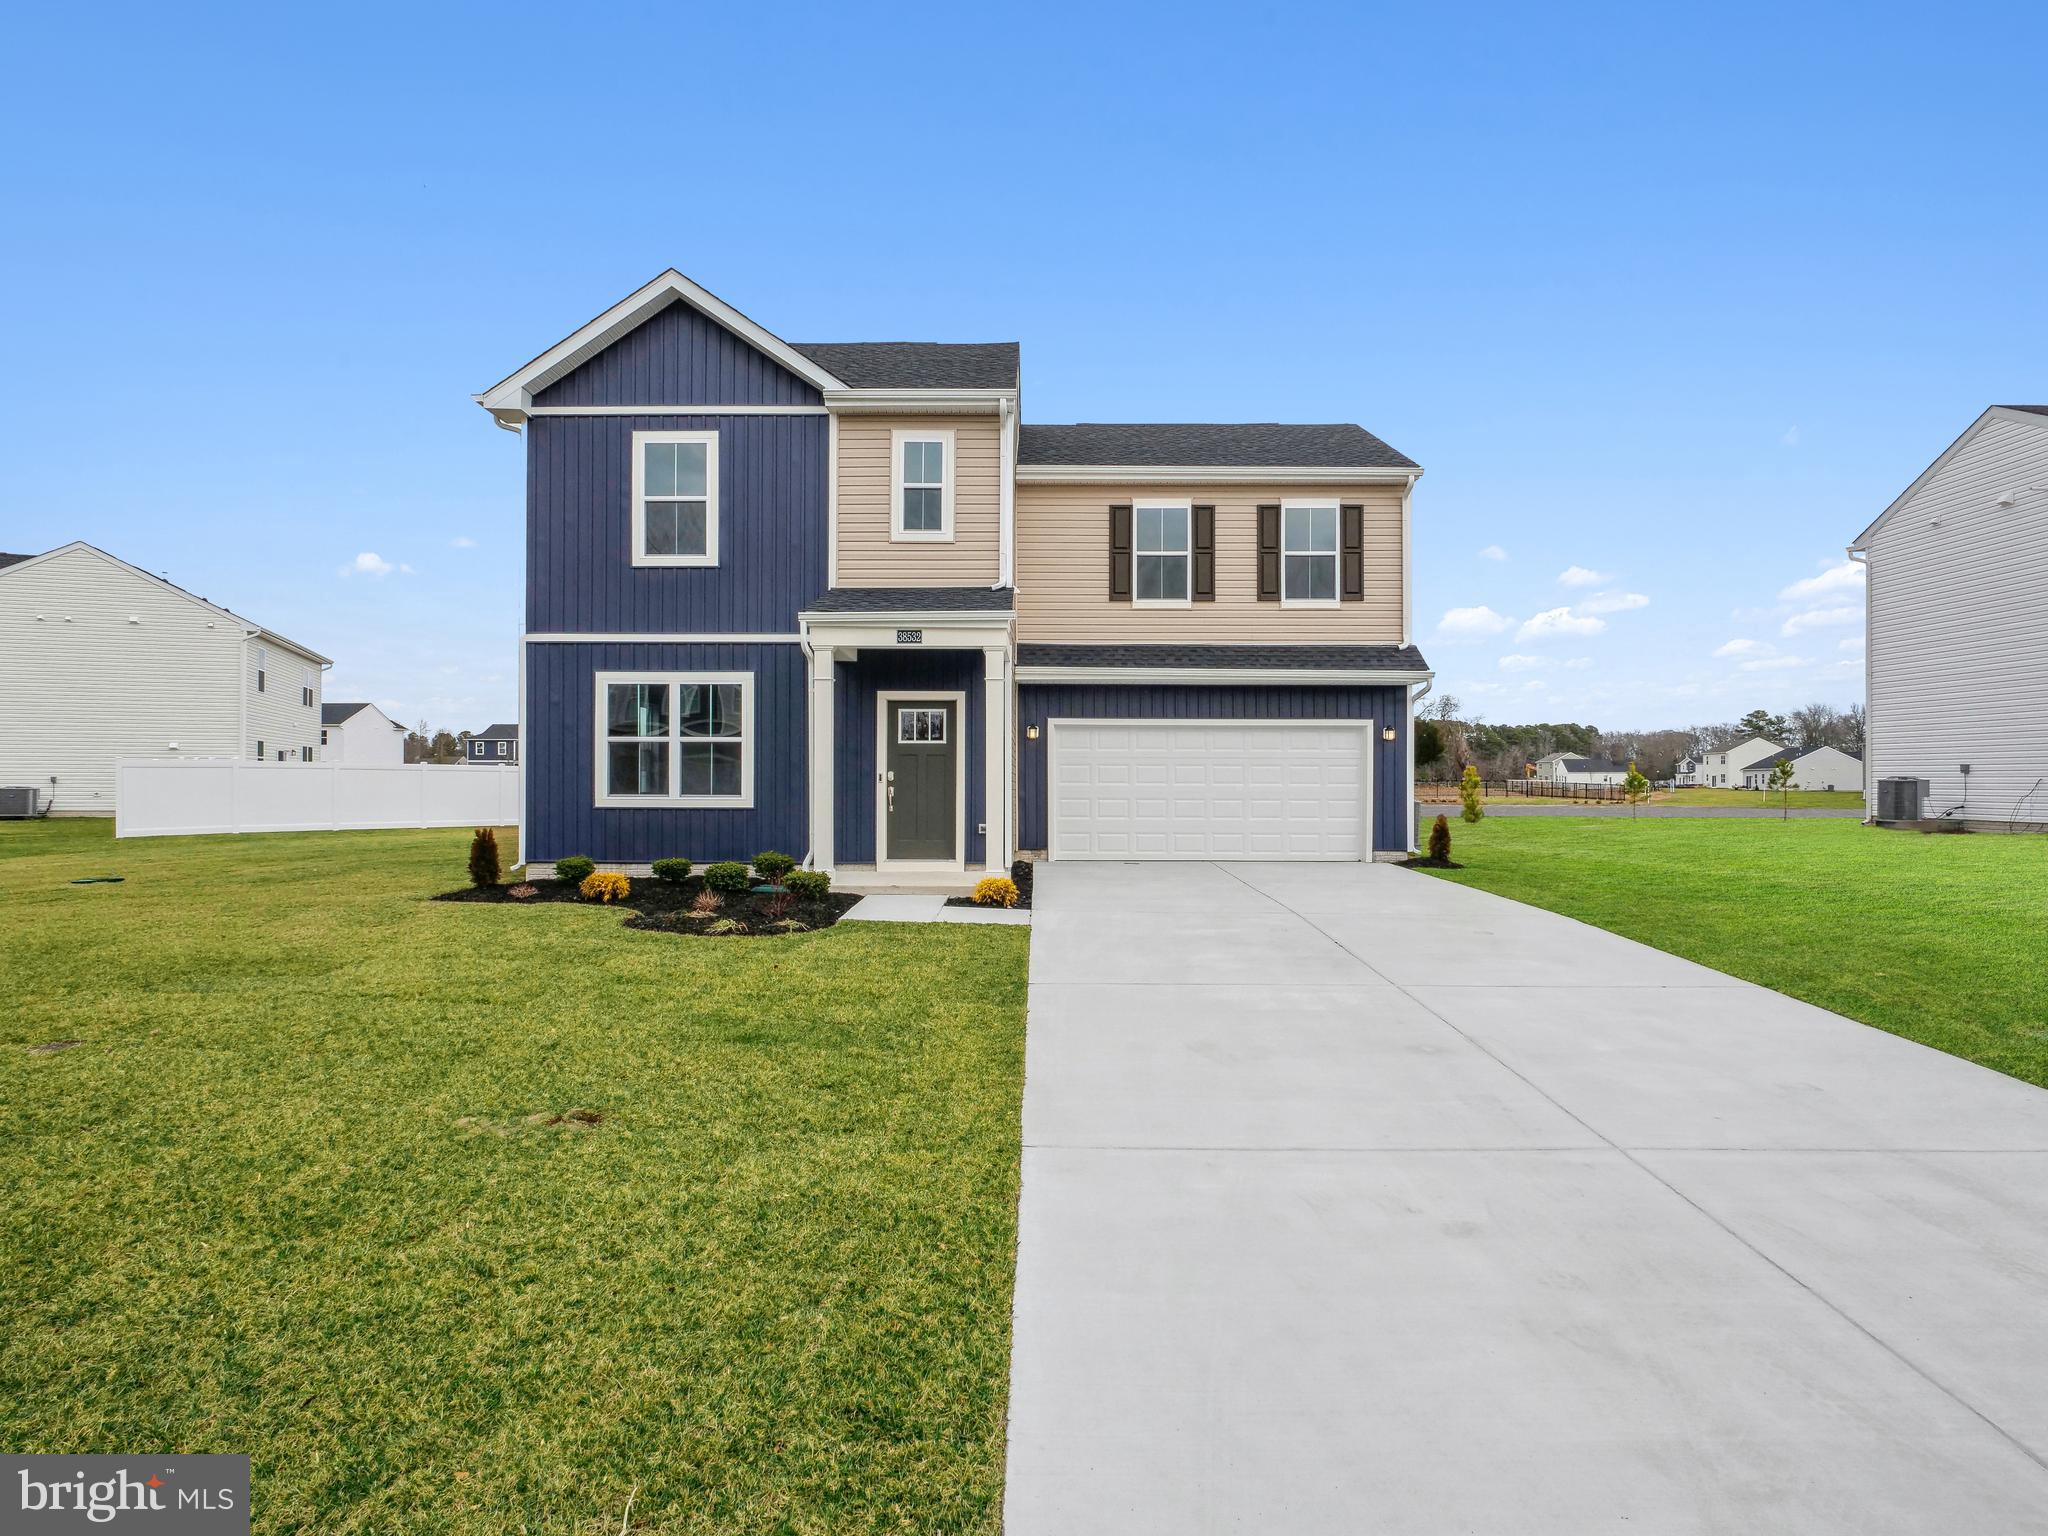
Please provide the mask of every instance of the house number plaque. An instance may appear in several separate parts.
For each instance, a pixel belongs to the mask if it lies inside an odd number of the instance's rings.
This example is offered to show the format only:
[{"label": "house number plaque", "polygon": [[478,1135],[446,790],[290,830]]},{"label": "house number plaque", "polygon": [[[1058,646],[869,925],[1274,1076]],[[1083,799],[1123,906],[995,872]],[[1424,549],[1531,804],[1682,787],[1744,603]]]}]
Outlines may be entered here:
[{"label": "house number plaque", "polygon": [[922,643],[922,629],[897,629],[896,634],[896,643],[900,645],[918,645]]}]

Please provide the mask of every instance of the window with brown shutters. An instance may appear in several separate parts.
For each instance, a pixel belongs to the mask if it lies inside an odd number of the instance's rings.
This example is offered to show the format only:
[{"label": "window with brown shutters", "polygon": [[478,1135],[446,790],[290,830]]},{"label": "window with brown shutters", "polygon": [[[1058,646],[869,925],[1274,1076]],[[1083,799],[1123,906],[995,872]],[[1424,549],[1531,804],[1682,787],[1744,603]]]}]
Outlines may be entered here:
[{"label": "window with brown shutters", "polygon": [[1109,596],[1112,601],[1130,601],[1132,597],[1132,505],[1125,504],[1109,506]]},{"label": "window with brown shutters", "polygon": [[1280,524],[1281,508],[1279,504],[1262,504],[1257,507],[1257,598],[1261,601],[1281,601],[1281,563]]},{"label": "window with brown shutters", "polygon": [[1192,598],[1196,601],[1213,601],[1215,597],[1215,509],[1213,505],[1196,505],[1192,508],[1193,586]]},{"label": "window with brown shutters", "polygon": [[1341,581],[1340,596],[1343,601],[1362,601],[1364,596],[1363,575],[1363,506],[1359,504],[1343,504],[1340,508],[1342,529],[1341,544]]}]

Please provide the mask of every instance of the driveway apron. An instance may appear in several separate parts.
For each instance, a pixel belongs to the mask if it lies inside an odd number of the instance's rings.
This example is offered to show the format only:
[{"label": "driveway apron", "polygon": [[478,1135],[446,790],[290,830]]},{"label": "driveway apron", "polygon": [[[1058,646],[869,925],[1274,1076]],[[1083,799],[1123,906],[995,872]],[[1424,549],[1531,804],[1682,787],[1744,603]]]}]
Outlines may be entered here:
[{"label": "driveway apron", "polygon": [[1036,874],[1006,1514],[1009,1536],[1157,1533],[1815,1533],[2042,1532],[2048,1524],[2048,1093],[1569,919],[1386,865],[1050,864]]}]

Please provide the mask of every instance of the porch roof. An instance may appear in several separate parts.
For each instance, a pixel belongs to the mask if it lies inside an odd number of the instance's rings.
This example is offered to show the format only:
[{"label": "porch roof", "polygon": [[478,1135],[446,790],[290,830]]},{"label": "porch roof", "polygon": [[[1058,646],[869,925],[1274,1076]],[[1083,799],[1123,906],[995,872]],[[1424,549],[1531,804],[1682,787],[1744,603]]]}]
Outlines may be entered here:
[{"label": "porch roof", "polygon": [[1007,588],[963,587],[914,587],[906,588],[832,588],[803,610],[803,615],[869,615],[903,613],[1010,613],[1013,608],[1014,590]]}]

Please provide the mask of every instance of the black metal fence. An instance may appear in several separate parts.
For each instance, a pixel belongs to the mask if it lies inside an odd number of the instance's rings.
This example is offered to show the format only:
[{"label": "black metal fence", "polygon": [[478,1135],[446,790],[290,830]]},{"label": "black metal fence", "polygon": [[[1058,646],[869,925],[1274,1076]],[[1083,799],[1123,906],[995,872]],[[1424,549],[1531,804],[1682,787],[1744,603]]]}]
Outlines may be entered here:
[{"label": "black metal fence", "polygon": [[[1533,779],[1488,779],[1481,781],[1484,794],[1496,798],[1524,798],[1535,800],[1620,803],[1626,800],[1621,786],[1566,783]],[[1416,795],[1418,802],[1456,804],[1460,798],[1458,781],[1417,782]]]}]

